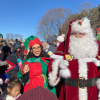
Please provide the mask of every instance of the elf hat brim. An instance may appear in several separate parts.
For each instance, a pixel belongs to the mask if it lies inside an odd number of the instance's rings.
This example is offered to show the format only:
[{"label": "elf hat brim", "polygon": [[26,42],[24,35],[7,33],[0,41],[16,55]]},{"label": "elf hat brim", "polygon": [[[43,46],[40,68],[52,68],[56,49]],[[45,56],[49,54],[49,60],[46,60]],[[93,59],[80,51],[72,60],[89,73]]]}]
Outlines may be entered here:
[{"label": "elf hat brim", "polygon": [[96,30],[99,31],[100,31],[100,27]]},{"label": "elf hat brim", "polygon": [[42,44],[38,38],[33,39],[35,40],[30,40],[29,43],[29,50],[33,45],[37,44],[42,45]]}]

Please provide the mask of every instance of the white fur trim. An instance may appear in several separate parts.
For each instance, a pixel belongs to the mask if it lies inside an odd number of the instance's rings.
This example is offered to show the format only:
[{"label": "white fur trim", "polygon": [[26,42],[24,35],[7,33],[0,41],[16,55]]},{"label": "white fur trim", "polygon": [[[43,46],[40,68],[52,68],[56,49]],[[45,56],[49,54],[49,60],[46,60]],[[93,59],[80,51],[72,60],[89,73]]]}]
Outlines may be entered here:
[{"label": "white fur trim", "polygon": [[96,82],[97,88],[99,90],[98,93],[98,97],[100,100],[100,78],[98,78]]},{"label": "white fur trim", "polygon": [[96,82],[97,87],[100,91],[100,78],[98,78]]},{"label": "white fur trim", "polygon": [[86,16],[84,19],[83,17],[84,22],[83,20],[82,25],[78,24],[79,21],[77,20],[71,24],[71,33],[78,32],[82,33],[83,30],[90,29],[91,26],[90,21]]},{"label": "white fur trim", "polygon": [[100,100],[100,91],[99,89],[98,97],[99,99],[97,100]]},{"label": "white fur trim", "polygon": [[79,89],[79,100],[88,100],[87,96],[88,98],[87,89],[85,86],[85,89]]},{"label": "white fur trim", "polygon": [[70,71],[67,67],[66,65],[66,68],[62,69],[60,69],[59,73],[60,77],[67,78],[69,78],[71,75]]},{"label": "white fur trim", "polygon": [[[56,86],[57,84],[60,81],[60,77],[57,79],[58,69],[60,69],[58,67],[59,62],[61,62],[62,61],[62,59],[55,59],[52,64],[52,70],[51,73],[48,74],[48,81],[50,86]],[[57,80],[56,79],[57,79]]]},{"label": "white fur trim", "polygon": [[87,62],[93,62],[96,66],[100,66],[100,61],[98,59],[94,58],[85,58],[84,61]]},{"label": "white fur trim", "polygon": [[50,58],[55,59],[63,59],[63,56],[52,54],[50,57]]},{"label": "white fur trim", "polygon": [[[83,61],[85,60],[82,59],[78,59],[79,69],[79,77],[85,77],[85,80],[87,80],[87,71],[88,71],[87,67],[87,63]],[[85,89],[79,89],[79,100],[87,100],[88,96],[87,92],[87,88],[85,86]]]},{"label": "white fur trim", "polygon": [[87,67],[87,63],[83,61],[85,60],[82,59],[78,59],[79,69],[79,77],[85,77],[85,80],[87,80],[87,71],[88,71]]}]

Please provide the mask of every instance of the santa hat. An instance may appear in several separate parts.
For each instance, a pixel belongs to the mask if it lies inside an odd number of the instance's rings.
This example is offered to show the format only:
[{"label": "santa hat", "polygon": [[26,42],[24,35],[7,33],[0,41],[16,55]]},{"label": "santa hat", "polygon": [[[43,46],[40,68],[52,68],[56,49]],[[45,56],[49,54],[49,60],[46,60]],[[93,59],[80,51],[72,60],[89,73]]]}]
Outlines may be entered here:
[{"label": "santa hat", "polygon": [[91,28],[90,20],[86,17],[84,18],[78,19],[71,23],[71,33],[73,33],[77,32],[82,33],[86,32],[86,30]]},{"label": "santa hat", "polygon": [[61,34],[63,35],[57,37],[57,40],[61,42],[65,41],[64,40],[65,34]]},{"label": "santa hat", "polygon": [[66,58],[65,55],[70,53],[67,51],[69,50],[69,46],[70,38],[71,33],[78,32],[83,33],[81,32],[85,32],[86,33],[88,29],[92,29],[91,28],[90,20],[86,17],[84,18],[79,18],[71,21],[69,25],[69,28],[67,36],[65,43],[64,56],[64,58]]},{"label": "santa hat", "polygon": [[25,47],[25,50],[29,51],[30,48],[35,44],[37,44],[42,45],[42,44],[38,38],[34,36],[31,36],[27,38],[24,43]]},{"label": "santa hat", "polygon": [[51,92],[49,92],[51,91],[47,89],[40,86],[39,86],[35,88],[33,88],[27,91],[18,98],[17,100],[58,100],[56,96],[56,95]]},{"label": "santa hat", "polygon": [[100,27],[96,30],[99,31],[100,31]]}]

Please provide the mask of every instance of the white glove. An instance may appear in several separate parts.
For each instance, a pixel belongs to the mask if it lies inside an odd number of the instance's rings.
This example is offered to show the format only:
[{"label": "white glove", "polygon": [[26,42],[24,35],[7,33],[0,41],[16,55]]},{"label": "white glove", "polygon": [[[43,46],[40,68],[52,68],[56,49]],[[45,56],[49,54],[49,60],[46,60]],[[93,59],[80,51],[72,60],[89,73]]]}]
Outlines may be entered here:
[{"label": "white glove", "polygon": [[63,69],[67,67],[68,65],[69,67],[69,62],[65,60],[63,60],[59,63],[59,67]]}]

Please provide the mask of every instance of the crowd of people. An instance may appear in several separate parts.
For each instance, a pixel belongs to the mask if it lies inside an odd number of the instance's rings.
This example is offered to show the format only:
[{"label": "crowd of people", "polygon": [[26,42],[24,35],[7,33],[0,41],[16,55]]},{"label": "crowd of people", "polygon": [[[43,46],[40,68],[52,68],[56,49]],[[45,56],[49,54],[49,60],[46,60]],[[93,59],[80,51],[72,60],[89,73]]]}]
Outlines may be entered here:
[{"label": "crowd of people", "polygon": [[[91,27],[90,20],[86,17],[83,18],[75,19],[69,23],[69,27],[68,34],[66,33],[61,35],[56,38],[53,36],[48,37],[46,42],[41,42],[37,37],[32,35],[30,36],[25,40],[20,41],[16,39],[15,43],[11,42],[7,43],[3,38],[3,34],[0,34],[0,100],[99,100],[100,98],[100,65],[100,27],[98,28],[97,29],[96,34]],[[65,34],[67,34],[67,36],[65,39]]]}]

